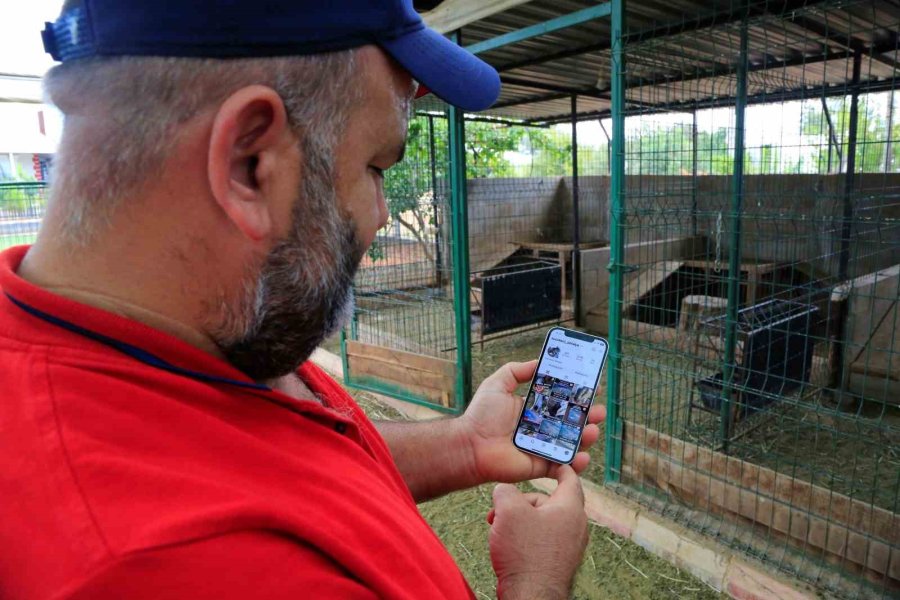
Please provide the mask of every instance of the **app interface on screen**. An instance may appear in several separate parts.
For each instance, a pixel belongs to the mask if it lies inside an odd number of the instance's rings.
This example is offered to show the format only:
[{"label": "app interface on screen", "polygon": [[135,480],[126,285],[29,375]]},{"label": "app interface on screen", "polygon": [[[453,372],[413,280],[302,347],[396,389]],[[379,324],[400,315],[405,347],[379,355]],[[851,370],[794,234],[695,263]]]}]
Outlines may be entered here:
[{"label": "app interface on screen", "polygon": [[515,440],[519,447],[564,462],[570,461],[575,453],[582,429],[586,423],[587,415],[607,350],[607,345],[602,339],[584,340],[567,336],[560,330],[552,330],[541,358],[533,384],[526,397],[525,409],[516,431]]}]

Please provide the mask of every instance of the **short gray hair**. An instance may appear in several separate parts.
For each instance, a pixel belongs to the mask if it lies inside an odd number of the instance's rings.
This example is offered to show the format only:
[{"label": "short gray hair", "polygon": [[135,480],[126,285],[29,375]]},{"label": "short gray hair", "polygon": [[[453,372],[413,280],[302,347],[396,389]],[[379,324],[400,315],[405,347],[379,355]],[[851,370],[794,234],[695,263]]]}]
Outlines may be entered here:
[{"label": "short gray hair", "polygon": [[54,67],[45,78],[45,94],[67,116],[60,145],[55,161],[50,201],[63,217],[63,233],[70,242],[85,243],[109,222],[119,203],[162,172],[170,148],[178,138],[180,126],[205,110],[217,105],[238,89],[255,83],[273,88],[284,101],[291,127],[298,133],[305,160],[326,161],[328,170],[332,168],[334,147],[344,129],[351,105],[358,100],[355,50],[307,56],[241,59],[211,59],[150,57],[118,57],[77,60]]}]

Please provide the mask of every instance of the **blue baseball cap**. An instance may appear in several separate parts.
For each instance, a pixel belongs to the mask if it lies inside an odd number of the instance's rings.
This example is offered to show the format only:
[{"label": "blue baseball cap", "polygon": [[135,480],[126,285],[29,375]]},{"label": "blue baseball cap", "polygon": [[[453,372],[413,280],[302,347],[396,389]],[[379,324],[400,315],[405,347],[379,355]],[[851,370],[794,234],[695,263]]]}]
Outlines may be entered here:
[{"label": "blue baseball cap", "polygon": [[499,75],[491,66],[427,27],[408,0],[192,0],[83,0],[80,6],[67,10],[54,23],[47,23],[42,35],[45,49],[56,60],[66,62],[83,58],[126,55],[213,58],[221,59],[304,55],[348,49],[368,44],[377,44],[432,93],[449,103],[468,111],[484,110],[496,102],[500,89]]}]

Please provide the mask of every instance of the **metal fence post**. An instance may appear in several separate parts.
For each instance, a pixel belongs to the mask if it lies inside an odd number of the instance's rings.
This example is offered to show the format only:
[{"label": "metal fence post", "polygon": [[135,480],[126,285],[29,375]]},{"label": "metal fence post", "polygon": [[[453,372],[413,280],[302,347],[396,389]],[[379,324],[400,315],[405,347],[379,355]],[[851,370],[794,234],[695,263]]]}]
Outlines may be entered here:
[{"label": "metal fence post", "polygon": [[[469,258],[468,235],[467,190],[465,155],[465,133],[464,112],[451,105],[448,114],[450,162],[452,243],[453,269],[452,276],[454,295],[456,344],[457,348],[457,370],[456,409],[460,411],[465,408],[471,397],[472,380],[471,341],[471,319],[469,289]],[[461,32],[457,31],[451,36],[454,42],[461,45]]]},{"label": "metal fence post", "polygon": [[[853,220],[853,193],[855,186],[859,114],[859,84],[861,72],[862,52],[858,49],[854,55],[852,77],[852,85],[850,111],[848,128],[848,143],[843,192],[841,235],[838,271],[838,278],[841,283],[849,281],[849,269]],[[843,393],[847,388],[849,376],[845,355],[847,351],[846,336],[846,314],[837,315],[838,319],[834,353],[835,365],[833,371],[832,387],[838,391],[839,399],[843,405]],[[892,135],[888,132],[888,138]]]},{"label": "metal fence post", "polygon": [[435,232],[435,276],[437,289],[443,290],[443,269],[441,229],[442,225],[439,213],[438,204],[438,193],[436,159],[436,147],[435,140],[434,119],[433,115],[427,115],[429,142],[429,153],[432,196],[433,225]]},{"label": "metal fence post", "polygon": [[723,452],[727,453],[731,429],[732,398],[734,387],[736,332],[738,315],[740,305],[741,253],[741,224],[743,204],[744,146],[744,129],[747,98],[748,46],[748,18],[745,13],[741,23],[740,36],[740,55],[736,73],[737,81],[735,112],[735,138],[730,225],[730,238],[729,267],[727,281],[727,312],[725,332],[725,352],[723,368],[723,382],[720,417],[720,438]]},{"label": "metal fence post", "polygon": [[582,325],[582,311],[580,239],[579,186],[578,153],[577,126],[577,95],[573,94],[571,98],[571,132],[573,169],[572,174],[573,224],[572,276],[573,288],[573,309],[575,326]]},{"label": "metal fence post", "polygon": [[697,108],[692,109],[692,131],[691,136],[692,142],[692,171],[691,175],[692,179],[691,218],[691,232],[693,236],[698,236],[698,197],[697,193],[698,173],[698,158],[699,154],[698,145],[698,135]]},{"label": "metal fence post", "polygon": [[618,483],[621,473],[622,426],[619,414],[619,407],[621,384],[621,314],[624,249],[625,205],[624,187],[625,169],[624,108],[624,48],[625,0],[612,0],[611,24],[612,68],[611,80],[612,146],[610,196],[610,246],[609,347],[607,393],[607,409],[605,469],[605,482]]}]

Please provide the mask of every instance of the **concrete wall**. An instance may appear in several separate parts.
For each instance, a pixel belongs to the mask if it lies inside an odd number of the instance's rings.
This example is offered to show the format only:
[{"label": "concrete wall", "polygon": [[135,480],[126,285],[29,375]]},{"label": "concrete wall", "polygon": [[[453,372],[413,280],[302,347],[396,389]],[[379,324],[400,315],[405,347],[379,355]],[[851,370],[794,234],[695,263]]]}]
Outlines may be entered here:
[{"label": "concrete wall", "polygon": [[[837,277],[839,272],[843,217],[844,179],[842,175],[764,175],[745,177],[744,210],[742,220],[742,261],[804,262],[812,265],[821,276]],[[625,259],[627,264],[638,266],[665,260],[706,256],[714,260],[718,251],[725,269],[731,252],[731,224],[732,178],[724,176],[699,176],[695,186],[691,177],[629,176],[626,180],[627,219],[624,242],[628,247],[653,249]],[[900,174],[862,174],[857,176],[856,189],[852,196],[854,209],[847,277],[854,278],[900,263]],[[609,259],[608,249],[585,250],[582,257],[583,305],[585,313],[596,312],[604,320],[609,280],[607,266]],[[686,239],[696,230],[691,204],[697,199],[696,233],[706,242],[695,241],[687,245],[653,244],[654,240]],[[717,224],[721,212],[721,229]]]},{"label": "concrete wall", "polygon": [[[744,215],[742,221],[742,260],[808,262],[823,274],[838,276],[842,226],[844,177],[840,175],[758,175],[745,177]],[[468,200],[470,268],[473,272],[498,265],[516,249],[514,242],[570,242],[573,236],[572,182],[570,177],[469,179]],[[689,176],[630,176],[625,179],[628,216],[625,243],[630,245],[694,235],[705,236],[709,243],[710,258],[715,258],[717,244],[721,260],[727,265],[730,249],[731,176],[702,176],[694,180]],[[857,178],[857,190],[853,195],[855,224],[850,252],[849,277],[856,277],[900,262],[900,175],[861,174]],[[581,241],[609,241],[609,176],[587,176],[579,178]],[[449,214],[444,216],[445,238],[449,243]],[[586,273],[583,280],[591,281],[602,275]],[[449,245],[444,246],[443,255],[450,257]],[[722,213],[721,230],[717,226],[718,214]],[[672,257],[650,257],[651,262]],[[608,257],[589,264],[608,262]],[[696,218],[692,211],[694,201],[697,207]]]},{"label": "concrete wall", "polygon": [[[746,177],[742,229],[742,255],[745,259],[792,262],[808,262],[821,272],[837,277],[839,270],[843,215],[844,175],[763,175]],[[852,198],[854,210],[848,277],[855,277],[900,263],[900,174],[859,174]],[[700,177],[698,181],[698,207],[702,215],[698,221],[700,232],[707,234],[711,242],[711,252],[715,252],[716,217],[720,210],[723,214],[723,229],[721,237],[722,255],[727,258],[731,246],[728,214],[731,200],[731,177]]]},{"label": "concrete wall", "polygon": [[[495,266],[515,250],[514,242],[570,242],[573,236],[573,208],[571,178],[549,177],[545,178],[511,178],[469,179],[468,184],[469,248],[471,270],[475,271]],[[609,177],[590,176],[579,178],[580,233],[582,241],[608,240],[608,199]]]}]

